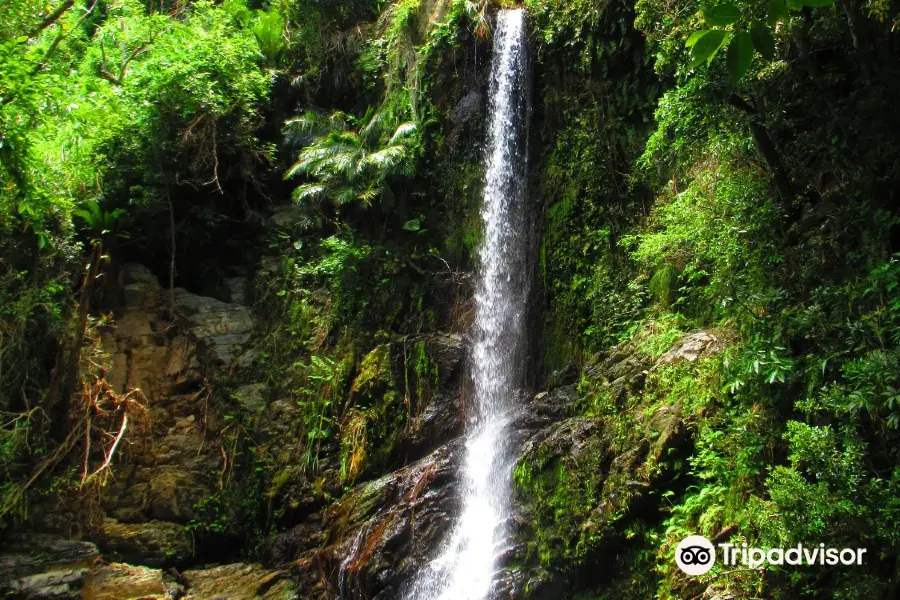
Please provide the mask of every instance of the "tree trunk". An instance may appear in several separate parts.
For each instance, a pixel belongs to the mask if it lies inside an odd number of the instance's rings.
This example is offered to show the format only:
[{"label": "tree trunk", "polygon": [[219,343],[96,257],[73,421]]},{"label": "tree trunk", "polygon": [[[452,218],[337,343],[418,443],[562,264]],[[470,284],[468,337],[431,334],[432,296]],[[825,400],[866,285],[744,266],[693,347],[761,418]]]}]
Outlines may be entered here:
[{"label": "tree trunk", "polygon": [[62,440],[65,436],[65,426],[71,400],[77,381],[82,347],[86,336],[91,297],[99,272],[102,254],[102,244],[98,241],[94,243],[90,261],[86,269],[79,296],[77,329],[65,362],[61,358],[65,348],[61,349],[50,385],[44,403],[44,410],[51,418],[51,434],[55,439]]}]

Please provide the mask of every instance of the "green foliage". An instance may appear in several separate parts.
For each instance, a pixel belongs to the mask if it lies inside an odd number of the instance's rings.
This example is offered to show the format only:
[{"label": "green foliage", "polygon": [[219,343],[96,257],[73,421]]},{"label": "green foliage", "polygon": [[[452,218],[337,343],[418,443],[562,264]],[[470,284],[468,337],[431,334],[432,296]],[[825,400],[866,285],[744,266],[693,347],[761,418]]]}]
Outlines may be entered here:
[{"label": "green foliage", "polygon": [[305,385],[299,390],[300,398],[297,402],[301,408],[306,440],[300,466],[308,472],[315,473],[319,467],[319,457],[323,443],[332,436],[335,422],[334,413],[334,405],[341,395],[341,383],[344,376],[342,365],[331,359],[313,355],[308,364],[296,364],[305,375]]},{"label": "green foliage", "polygon": [[[417,127],[415,123],[388,124],[391,119],[380,113],[373,115],[358,132],[349,128],[354,120],[343,113],[336,113],[327,118],[312,112],[287,122],[288,131],[299,133],[310,133],[316,136],[311,144],[302,150],[297,161],[285,174],[286,180],[302,174],[314,180],[296,188],[293,197],[296,202],[309,202],[327,199],[338,205],[356,202],[367,207],[382,199],[385,194],[393,195],[388,185],[391,177],[411,174],[416,142]],[[386,126],[394,128],[389,135]]]},{"label": "green foliage", "polygon": [[[696,67],[705,61],[707,65],[711,64],[719,50],[728,42],[727,65],[733,81],[741,80],[747,72],[756,52],[767,60],[773,60],[775,56],[775,41],[772,28],[791,17],[787,11],[801,11],[803,7],[818,8],[834,5],[834,0],[801,0],[791,1],[785,4],[784,0],[772,0],[767,7],[765,15],[758,20],[750,20],[742,19],[742,9],[730,2],[720,3],[703,11],[703,19],[706,24],[716,27],[734,26],[732,30],[719,29],[703,30],[692,33],[684,45],[691,50],[691,67]],[[746,4],[743,11],[746,14],[755,15],[759,13],[758,2]]]},{"label": "green foliage", "polygon": [[222,534],[228,531],[229,521],[229,517],[224,499],[220,492],[203,498],[193,505],[192,509],[198,516],[190,521],[184,528],[189,531],[194,531],[202,533]]}]

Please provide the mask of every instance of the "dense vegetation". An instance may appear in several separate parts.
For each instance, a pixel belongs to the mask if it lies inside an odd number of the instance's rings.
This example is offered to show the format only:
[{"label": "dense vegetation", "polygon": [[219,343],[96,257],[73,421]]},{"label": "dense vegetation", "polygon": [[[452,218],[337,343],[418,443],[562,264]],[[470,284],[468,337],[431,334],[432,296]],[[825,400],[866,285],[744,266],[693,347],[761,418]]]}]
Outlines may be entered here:
[{"label": "dense vegetation", "polygon": [[[834,547],[866,547],[871,560],[862,568],[713,572],[707,582],[723,598],[894,598],[900,576],[900,117],[892,103],[900,92],[900,9],[891,1],[526,0],[535,58],[531,192],[543,225],[537,274],[541,295],[534,371],[544,375],[619,345],[656,359],[686,332],[706,328],[728,342],[722,353],[695,363],[667,366],[648,375],[646,387],[624,400],[609,397],[584,369],[576,413],[620,421],[622,441],[632,436],[630,415],[677,403],[691,428],[691,448],[670,461],[670,489],[656,490],[665,508],[627,530],[628,548],[601,579],[582,576],[604,560],[606,538],[580,526],[599,490],[556,488],[572,474],[542,484],[553,509],[541,523],[541,564],[577,578],[584,597],[636,598],[698,595],[671,560],[675,544],[689,532],[765,547],[823,542]],[[193,2],[119,0],[7,1],[0,6],[0,521],[5,529],[26,520],[31,491],[68,489],[82,476],[64,465],[93,451],[100,465],[116,424],[98,419],[94,449],[72,436],[70,417],[95,399],[104,375],[99,329],[108,323],[109,287],[117,266],[133,260],[149,266],[164,285],[212,295],[222,278],[257,271],[261,256],[278,258],[256,278],[255,308],[260,317],[252,379],[280,386],[287,372],[302,411],[303,477],[315,478],[325,454],[340,456],[340,486],[378,474],[389,466],[394,435],[412,416],[410,401],[435,374],[422,346],[406,345],[406,336],[465,328],[471,315],[469,270],[478,241],[481,124],[460,116],[461,97],[484,86],[492,11],[510,3],[469,0],[316,0]],[[400,339],[416,384],[394,382],[382,342]],[[255,507],[244,510],[247,548],[276,526]],[[290,225],[274,231],[265,225],[269,212],[292,204]],[[221,398],[239,381],[231,372],[211,384]]]}]

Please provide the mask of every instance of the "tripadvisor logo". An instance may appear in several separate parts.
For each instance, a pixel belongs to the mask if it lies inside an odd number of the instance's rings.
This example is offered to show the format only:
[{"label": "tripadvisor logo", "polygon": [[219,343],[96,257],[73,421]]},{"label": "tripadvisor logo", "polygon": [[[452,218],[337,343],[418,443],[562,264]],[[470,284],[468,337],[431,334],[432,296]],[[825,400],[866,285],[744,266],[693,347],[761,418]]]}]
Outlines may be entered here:
[{"label": "tripadvisor logo", "polygon": [[[756,569],[767,565],[790,565],[794,566],[807,565],[863,565],[863,555],[868,551],[864,548],[826,548],[823,543],[816,546],[806,546],[799,544],[792,548],[772,548],[768,550],[743,545],[739,546],[728,543],[717,544],[721,550],[722,562],[725,566],[743,565],[751,569]],[[715,548],[709,540],[702,536],[692,535],[682,540],[676,548],[675,557],[677,565],[686,574],[696,576],[709,572],[716,561]]]},{"label": "tripadvisor logo", "polygon": [[713,544],[703,536],[693,535],[682,540],[677,547],[675,555],[677,565],[684,572],[690,575],[697,576],[707,573],[711,569],[715,562],[715,550]]}]

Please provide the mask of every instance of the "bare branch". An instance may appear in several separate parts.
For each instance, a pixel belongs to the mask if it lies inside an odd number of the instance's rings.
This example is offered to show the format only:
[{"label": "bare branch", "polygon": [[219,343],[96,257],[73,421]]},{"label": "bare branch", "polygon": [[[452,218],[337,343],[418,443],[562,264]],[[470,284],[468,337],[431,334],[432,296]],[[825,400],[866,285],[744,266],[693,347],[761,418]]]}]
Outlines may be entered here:
[{"label": "bare branch", "polygon": [[34,29],[28,34],[28,38],[31,39],[52,25],[64,15],[74,4],[74,0],[64,0],[64,2],[54,11],[49,15]]}]

